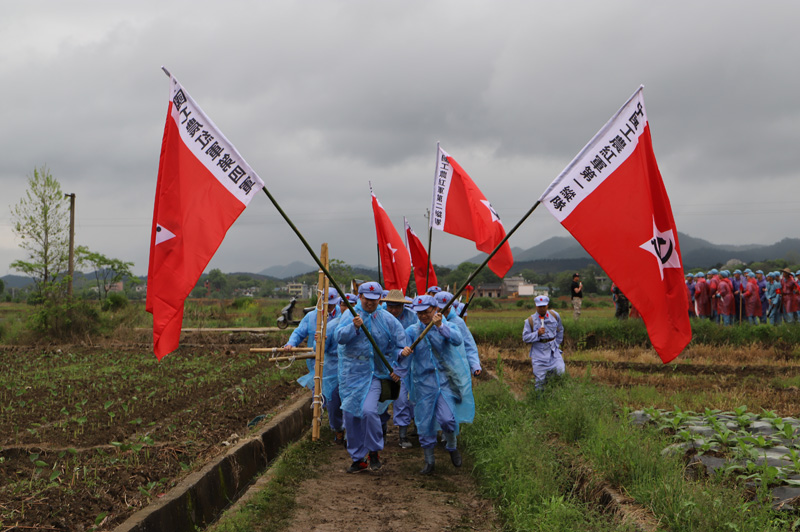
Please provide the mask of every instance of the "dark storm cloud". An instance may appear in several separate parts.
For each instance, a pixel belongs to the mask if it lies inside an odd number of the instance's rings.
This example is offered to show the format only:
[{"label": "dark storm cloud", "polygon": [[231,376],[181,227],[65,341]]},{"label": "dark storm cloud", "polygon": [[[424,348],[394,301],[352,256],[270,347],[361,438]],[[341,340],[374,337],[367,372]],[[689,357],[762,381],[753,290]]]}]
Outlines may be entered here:
[{"label": "dark storm cloud", "polygon": [[[255,169],[314,246],[329,241],[334,256],[356,263],[374,263],[374,230],[369,203],[368,180],[398,228],[405,214],[419,234],[424,232],[436,140],[467,169],[510,227],[640,83],[644,83],[655,149],[681,232],[724,243],[772,242],[796,234],[799,189],[797,145],[800,141],[796,33],[792,27],[800,12],[796,3],[590,2],[550,3],[528,2],[225,2],[188,2],[117,4],[90,2],[14,4],[0,23],[2,89],[0,141],[6,155],[0,173],[4,210],[23,196],[25,175],[47,163],[66,191],[78,193],[78,241],[108,255],[134,260],[139,274],[146,269],[155,179],[167,102],[167,80],[158,67],[166,64]],[[309,259],[304,249],[265,198],[259,198],[234,226],[209,267],[257,271],[269,265]],[[543,213],[538,213],[512,238],[512,245],[526,248],[564,231]],[[475,254],[471,243],[436,234],[434,260],[452,264]],[[780,189],[784,207],[771,209],[768,201],[742,216],[741,207],[758,183]],[[20,257],[7,214],[0,213],[0,252],[6,264]]]}]

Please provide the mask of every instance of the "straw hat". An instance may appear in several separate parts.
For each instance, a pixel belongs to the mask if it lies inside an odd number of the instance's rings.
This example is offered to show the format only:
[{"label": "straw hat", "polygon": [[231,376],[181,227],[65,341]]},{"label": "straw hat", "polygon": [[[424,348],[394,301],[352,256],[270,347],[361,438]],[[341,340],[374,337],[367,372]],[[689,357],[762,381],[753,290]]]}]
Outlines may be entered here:
[{"label": "straw hat", "polygon": [[388,295],[382,298],[381,302],[401,304],[406,304],[411,303],[411,300],[405,297],[400,290],[395,289],[389,291]]}]

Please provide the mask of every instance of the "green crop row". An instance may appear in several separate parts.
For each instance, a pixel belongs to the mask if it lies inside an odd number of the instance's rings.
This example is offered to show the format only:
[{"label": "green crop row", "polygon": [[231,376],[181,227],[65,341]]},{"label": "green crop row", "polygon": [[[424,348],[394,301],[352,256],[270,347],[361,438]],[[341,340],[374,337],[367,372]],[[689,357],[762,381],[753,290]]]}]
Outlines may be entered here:
[{"label": "green crop row", "polygon": [[474,425],[465,427],[463,434],[467,450],[474,458],[476,474],[484,492],[495,501],[510,530],[603,530],[593,512],[572,491],[574,471],[588,467],[595,472],[594,482],[606,482],[631,497],[650,512],[661,528],[676,531],[751,531],[792,530],[797,518],[772,511],[768,490],[759,491],[754,499],[747,498],[741,486],[716,479],[693,481],[685,478],[683,461],[678,456],[662,456],[661,451],[671,442],[655,428],[640,428],[629,423],[628,412],[617,407],[607,390],[584,379],[563,378],[550,382],[543,394],[531,390],[523,401],[515,401],[503,383],[489,382],[475,387],[479,415]]}]

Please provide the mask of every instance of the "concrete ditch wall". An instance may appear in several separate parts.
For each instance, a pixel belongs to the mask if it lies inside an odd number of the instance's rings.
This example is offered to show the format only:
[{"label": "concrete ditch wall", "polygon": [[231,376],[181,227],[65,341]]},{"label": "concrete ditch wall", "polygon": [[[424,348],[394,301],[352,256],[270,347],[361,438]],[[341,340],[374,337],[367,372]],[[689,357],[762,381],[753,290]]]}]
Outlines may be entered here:
[{"label": "concrete ditch wall", "polygon": [[209,463],[199,471],[191,474],[163,497],[137,512],[116,528],[113,532],[194,532],[208,524],[241,495],[256,476],[261,473],[286,445],[298,439],[310,427],[312,414],[310,393],[306,393],[287,409],[276,416],[257,436],[239,443],[222,456]]}]

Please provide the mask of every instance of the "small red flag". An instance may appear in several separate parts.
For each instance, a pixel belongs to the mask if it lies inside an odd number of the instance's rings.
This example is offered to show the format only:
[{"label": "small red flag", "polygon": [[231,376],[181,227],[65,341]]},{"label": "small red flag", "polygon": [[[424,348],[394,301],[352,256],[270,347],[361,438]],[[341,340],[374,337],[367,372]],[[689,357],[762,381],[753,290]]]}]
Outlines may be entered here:
[{"label": "small red flag", "polygon": [[374,194],[371,194],[372,200],[372,205],[375,221],[378,245],[385,290],[399,289],[405,294],[411,273],[411,264],[409,255],[402,238],[391,222],[386,212]]},{"label": "small red flag", "polygon": [[[429,263],[428,254],[422,242],[410,226],[407,220],[404,218],[405,231],[407,244],[411,258],[411,262],[414,269],[414,277],[418,294],[425,294],[428,287],[438,285],[438,283],[433,265]],[[426,282],[426,267],[428,270]]]},{"label": "small red flag", "polygon": [[[438,146],[437,167],[434,184],[430,222],[431,227],[475,242],[477,250],[489,254],[505,238],[506,233],[498,214],[469,176],[451,156]],[[488,263],[489,268],[499,277],[503,278],[513,264],[513,255],[507,241]]]},{"label": "small red flag", "polygon": [[264,186],[263,182],[174,77],[170,76],[170,98],[161,150],[153,219],[147,285],[146,310],[153,315],[154,353],[158,359],[175,350],[179,344],[185,300],[221,243],[228,229],[249,203],[255,192]]},{"label": "small red flag", "polygon": [[669,362],[681,353],[692,337],[686,302],[685,284],[676,227],[669,200],[655,159],[641,86],[627,102],[605,125],[546,190],[539,200],[580,243],[622,291],[642,316],[652,344],[664,363]]}]

